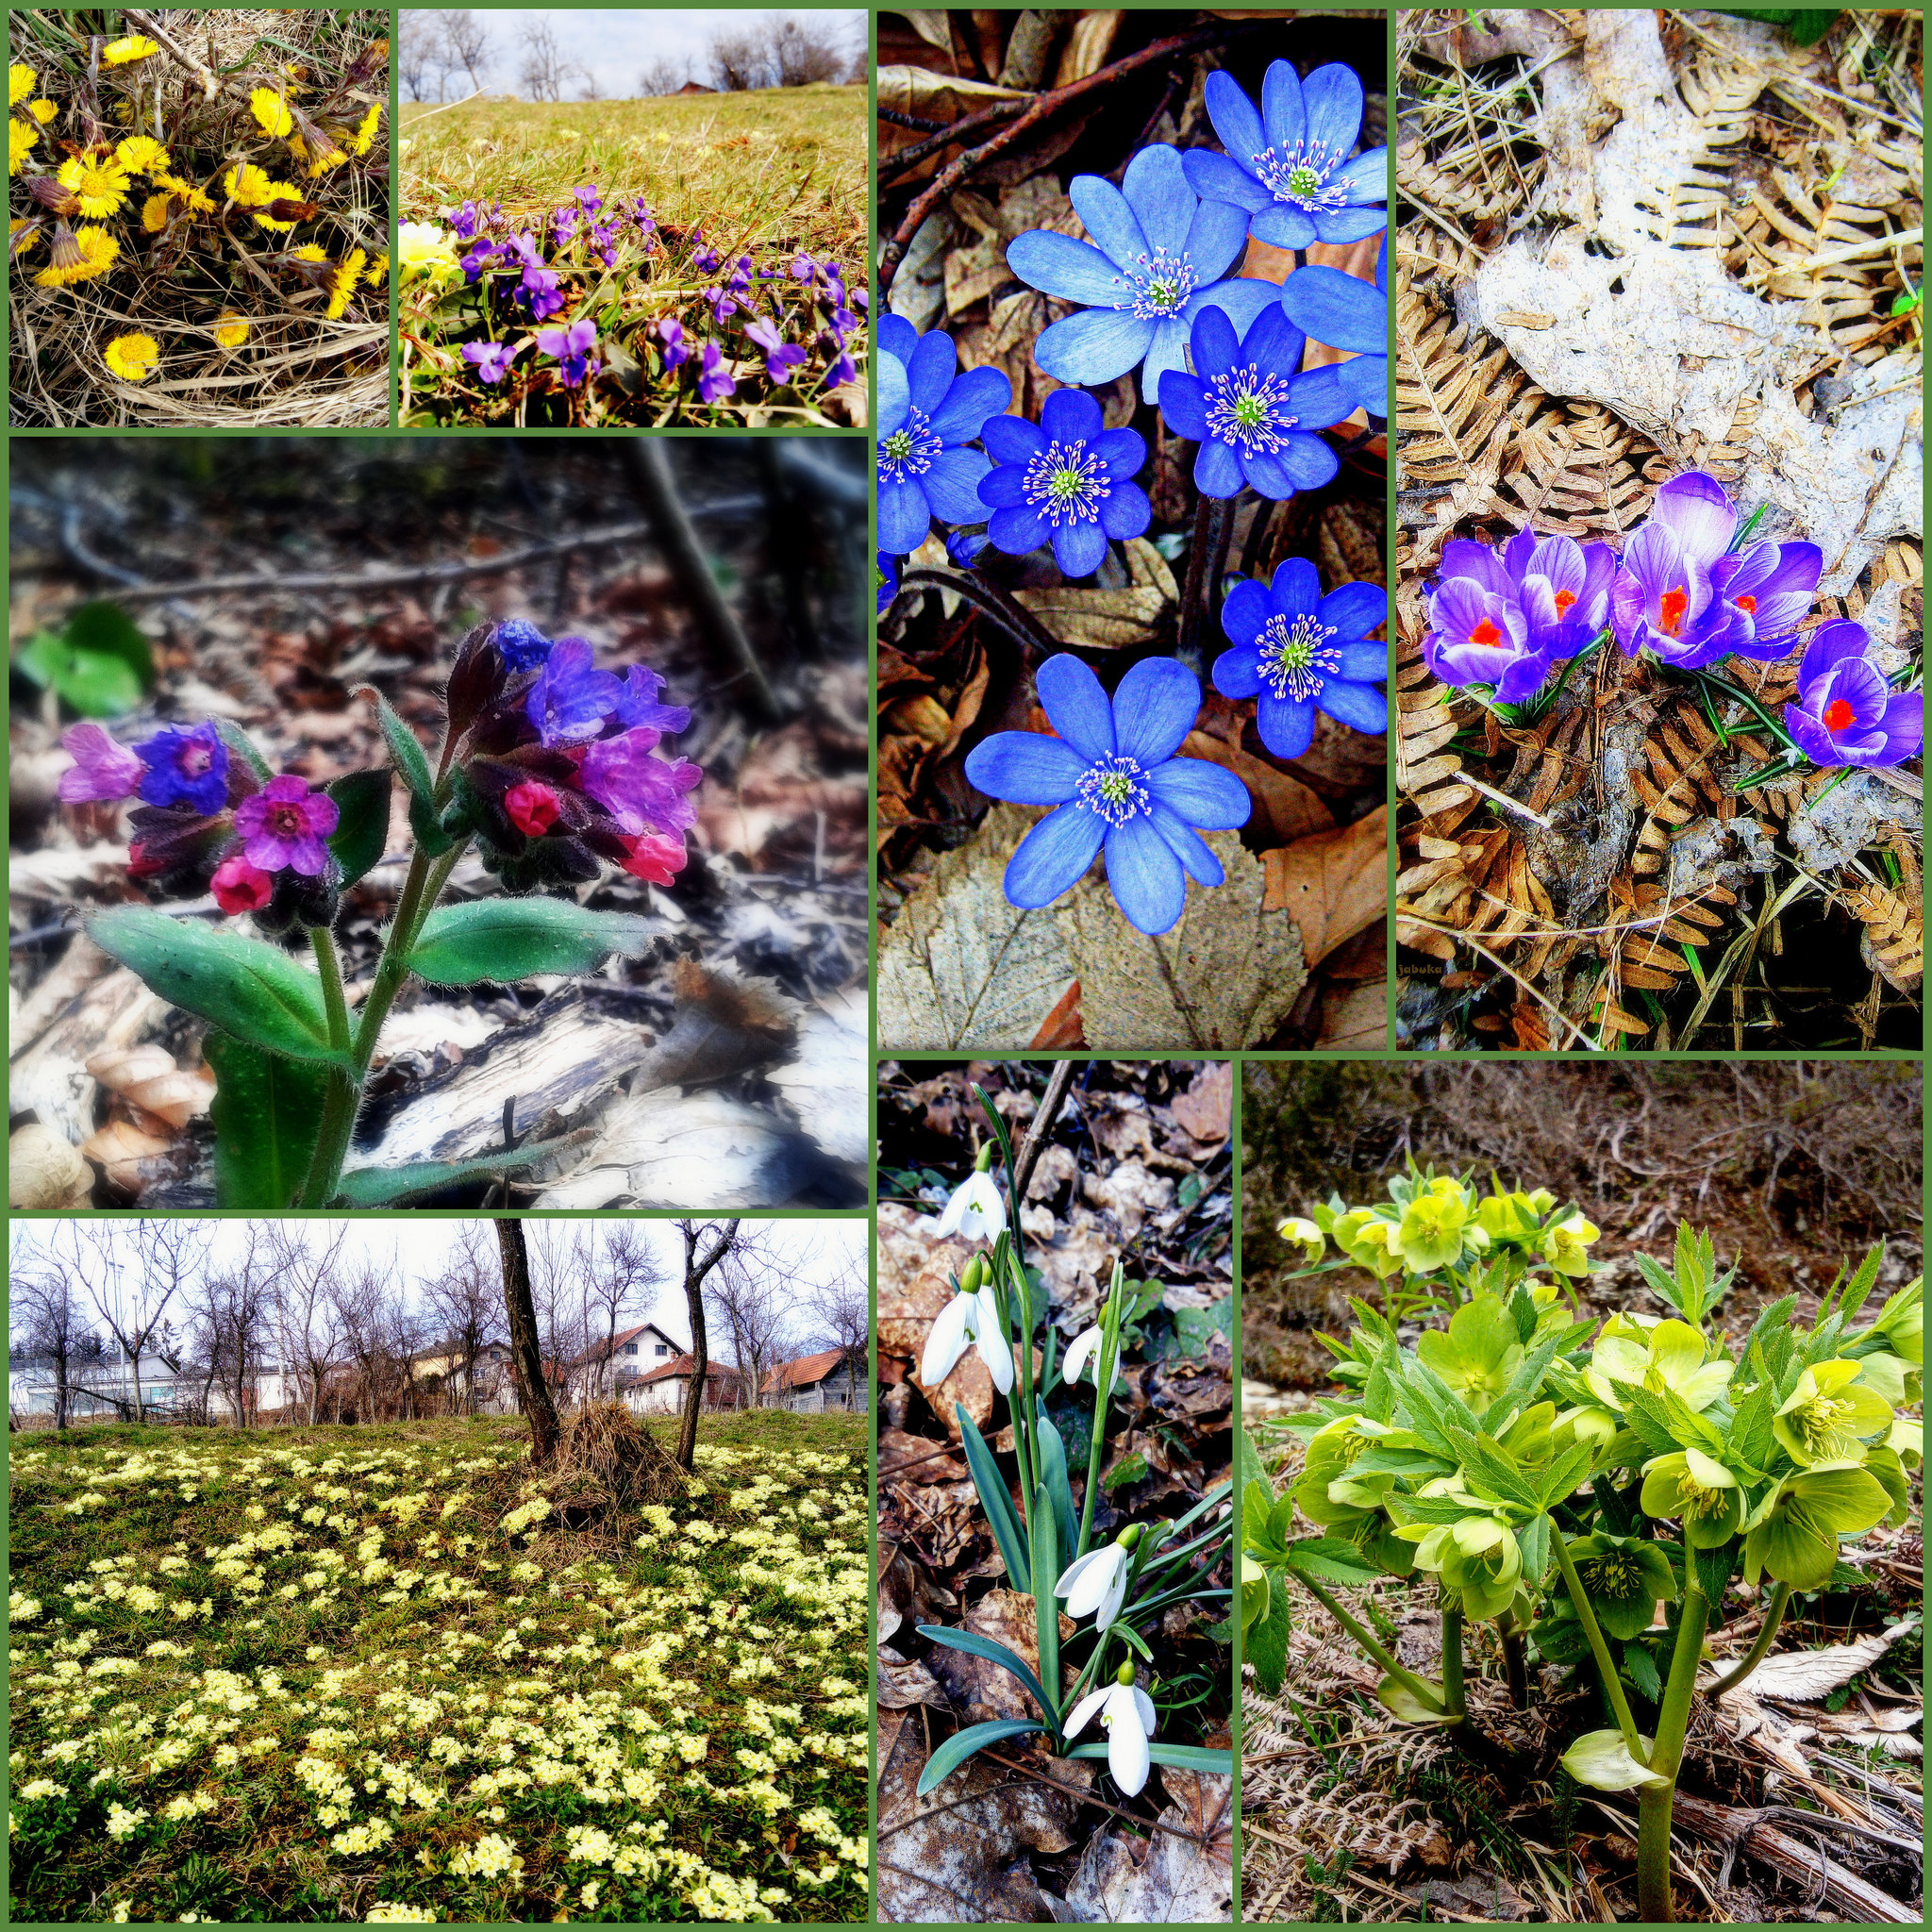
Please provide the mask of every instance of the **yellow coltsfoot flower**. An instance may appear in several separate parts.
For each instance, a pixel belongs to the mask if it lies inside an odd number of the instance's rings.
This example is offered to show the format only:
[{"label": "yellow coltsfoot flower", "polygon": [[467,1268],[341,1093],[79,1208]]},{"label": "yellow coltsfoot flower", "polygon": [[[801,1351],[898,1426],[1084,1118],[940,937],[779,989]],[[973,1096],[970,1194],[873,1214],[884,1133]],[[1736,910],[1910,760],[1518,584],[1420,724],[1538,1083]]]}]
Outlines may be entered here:
[{"label": "yellow coltsfoot flower", "polygon": [[250,331],[248,322],[232,310],[225,310],[217,319],[214,331],[216,342],[225,349],[236,348],[246,342]]},{"label": "yellow coltsfoot flower", "polygon": [[16,175],[20,173],[39,137],[38,128],[17,118],[9,118],[9,175]]},{"label": "yellow coltsfoot flower", "polygon": [[98,276],[112,267],[119,255],[119,241],[99,226],[86,225],[71,230],[63,221],[58,225],[52,245],[52,265],[36,275],[37,284],[43,287],[63,287]]},{"label": "yellow coltsfoot flower", "polygon": [[250,95],[250,106],[255,118],[265,133],[276,138],[285,138],[292,132],[294,124],[285,102],[275,89],[256,88]]},{"label": "yellow coltsfoot flower", "polygon": [[348,138],[348,145],[358,158],[367,157],[379,125],[381,109],[379,105],[372,105],[362,121]]},{"label": "yellow coltsfoot flower", "polygon": [[9,108],[17,105],[32,92],[37,81],[37,72],[30,66],[23,64],[9,64]]},{"label": "yellow coltsfoot flower", "polygon": [[128,174],[155,175],[171,167],[170,152],[159,142],[147,136],[131,136],[119,142],[115,151],[114,161]]},{"label": "yellow coltsfoot flower", "polygon": [[101,56],[104,66],[120,66],[148,58],[159,52],[158,42],[144,36],[131,35],[115,40],[103,47]]},{"label": "yellow coltsfoot flower", "polygon": [[141,333],[129,333],[114,338],[104,350],[104,360],[111,373],[122,379],[132,382],[143,382],[152,372],[158,356],[158,345],[152,337]]},{"label": "yellow coltsfoot flower", "polygon": [[78,198],[80,214],[94,220],[119,211],[127,197],[129,183],[127,173],[112,157],[80,157],[64,161],[58,171],[58,180]]},{"label": "yellow coltsfoot flower", "polygon": [[242,163],[230,169],[224,180],[229,200],[243,206],[254,207],[264,205],[275,196],[275,189],[265,170],[253,164]]}]

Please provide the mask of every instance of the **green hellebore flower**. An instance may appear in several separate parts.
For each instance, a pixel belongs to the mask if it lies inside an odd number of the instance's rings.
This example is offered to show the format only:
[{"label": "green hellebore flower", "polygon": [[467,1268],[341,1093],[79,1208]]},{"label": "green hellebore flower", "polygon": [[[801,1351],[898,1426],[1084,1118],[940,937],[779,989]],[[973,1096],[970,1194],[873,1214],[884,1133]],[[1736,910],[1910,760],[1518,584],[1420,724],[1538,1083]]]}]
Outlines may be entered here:
[{"label": "green hellebore flower", "polygon": [[1393,1474],[1370,1473],[1353,1480],[1346,1476],[1350,1468],[1376,1441],[1407,1435],[1365,1417],[1348,1416],[1326,1424],[1310,1438],[1304,1471],[1293,1487],[1293,1499],[1309,1521],[1324,1527],[1346,1527],[1379,1510],[1382,1494],[1394,1484]]},{"label": "green hellebore flower", "polygon": [[1908,1362],[1923,1367],[1923,1281],[1919,1278],[1888,1299],[1883,1306],[1874,1325],[1889,1341],[1893,1351]]},{"label": "green hellebore flower", "polygon": [[1892,1419],[1892,1407],[1873,1390],[1859,1385],[1860,1362],[1837,1358],[1804,1370],[1792,1392],[1774,1417],[1774,1435],[1796,1463],[1805,1467],[1858,1460],[1863,1453],[1863,1441],[1886,1432]]},{"label": "green hellebore flower", "polygon": [[1923,1421],[1900,1416],[1894,1420],[1885,1445],[1899,1457],[1903,1466],[1908,1470],[1923,1465]]},{"label": "green hellebore flower", "polygon": [[1876,1479],[1887,1491],[1891,1505],[1884,1520],[1887,1527],[1896,1527],[1906,1521],[1909,1513],[1909,1480],[1900,1457],[1889,1446],[1875,1446],[1867,1451],[1862,1467]]},{"label": "green hellebore flower", "polygon": [[1541,1236],[1541,1216],[1530,1195],[1517,1191],[1509,1193],[1492,1193],[1482,1200],[1476,1209],[1476,1221],[1493,1241],[1520,1246],[1528,1245]]},{"label": "green hellebore flower", "polygon": [[1417,1357],[1460,1396],[1492,1399],[1502,1394],[1524,1354],[1505,1302],[1495,1294],[1480,1293],[1454,1312],[1447,1332],[1424,1331],[1417,1342]]},{"label": "green hellebore flower", "polygon": [[1585,1381],[1600,1401],[1621,1412],[1624,1405],[1618,1384],[1673,1390],[1693,1412],[1701,1412],[1727,1390],[1735,1366],[1726,1355],[1706,1361],[1707,1350],[1704,1336],[1690,1324],[1675,1320],[1659,1321],[1646,1332],[1625,1316],[1613,1317],[1595,1343]]},{"label": "green hellebore flower", "polygon": [[1545,1230],[1541,1246],[1541,1252],[1547,1265],[1571,1277],[1581,1278],[1589,1274],[1588,1247],[1598,1240],[1600,1230],[1579,1212],[1572,1214]]},{"label": "green hellebore flower", "polygon": [[1921,1370],[1895,1354],[1881,1352],[1857,1357],[1858,1380],[1863,1387],[1882,1397],[1894,1410],[1911,1406],[1923,1399],[1923,1378]]},{"label": "green hellebore flower", "polygon": [[1852,1464],[1801,1470],[1779,1482],[1753,1513],[1744,1542],[1744,1578],[1755,1587],[1760,1570],[1800,1590],[1818,1590],[1828,1581],[1836,1562],[1840,1536],[1864,1533],[1887,1514],[1891,1503],[1882,1483],[1866,1469]]},{"label": "green hellebore flower", "polygon": [[[1562,1765],[1578,1783],[1612,1791],[1628,1790],[1641,1785],[1668,1782],[1631,1756],[1620,1731],[1609,1729],[1588,1733],[1578,1739],[1562,1757]],[[1648,1755],[1655,1747],[1651,1738],[1640,1736],[1639,1743]]]},{"label": "green hellebore flower", "polygon": [[1241,1584],[1242,1626],[1244,1631],[1268,1615],[1271,1597],[1271,1581],[1267,1570],[1243,1550],[1241,1559]]},{"label": "green hellebore flower", "polygon": [[1416,1568],[1439,1575],[1444,1587],[1459,1594],[1464,1616],[1480,1621],[1499,1616],[1514,1600],[1522,1572],[1521,1553],[1515,1536],[1493,1517],[1474,1514],[1449,1524],[1414,1524],[1398,1528],[1397,1535],[1416,1542]]},{"label": "green hellebore flower", "polygon": [[1471,1194],[1451,1177],[1440,1177],[1413,1196],[1403,1213],[1390,1249],[1411,1274],[1426,1274],[1459,1261],[1466,1247],[1478,1250],[1488,1247],[1489,1236],[1474,1219]]},{"label": "green hellebore flower", "polygon": [[1652,1625],[1657,1602],[1676,1600],[1679,1585],[1670,1563],[1655,1541],[1597,1533],[1568,1543],[1568,1550],[1601,1628],[1620,1641],[1631,1641]]},{"label": "green hellebore flower", "polygon": [[1679,1518],[1688,1542],[1692,1548],[1714,1549],[1724,1545],[1737,1531],[1741,1516],[1741,1498],[1737,1477],[1724,1465],[1697,1449],[1690,1448],[1654,1458],[1646,1463],[1640,1503],[1646,1515],[1658,1519]]},{"label": "green hellebore flower", "polygon": [[1337,1246],[1351,1261],[1367,1268],[1382,1280],[1402,1272],[1402,1261],[1391,1250],[1398,1224],[1368,1208],[1356,1208],[1338,1220],[1331,1232]]},{"label": "green hellebore flower", "polygon": [[1300,1217],[1288,1217],[1277,1224],[1276,1232],[1283,1241],[1304,1247],[1309,1266],[1321,1261],[1325,1250],[1325,1239],[1322,1229],[1311,1220]]}]

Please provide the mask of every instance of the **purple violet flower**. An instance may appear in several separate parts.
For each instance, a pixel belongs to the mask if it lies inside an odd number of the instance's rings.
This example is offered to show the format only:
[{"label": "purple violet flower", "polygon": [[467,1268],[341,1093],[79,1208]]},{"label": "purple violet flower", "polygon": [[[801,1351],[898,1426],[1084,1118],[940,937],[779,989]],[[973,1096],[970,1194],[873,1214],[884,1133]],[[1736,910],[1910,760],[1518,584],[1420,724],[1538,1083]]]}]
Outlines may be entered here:
[{"label": "purple violet flower", "polygon": [[474,238],[479,225],[479,212],[474,200],[466,200],[459,208],[450,213],[448,217],[452,230],[458,240],[468,242]]},{"label": "purple violet flower", "polygon": [[553,643],[535,625],[525,620],[513,620],[502,622],[495,634],[495,642],[508,669],[514,675],[543,665],[551,654]]},{"label": "purple violet flower", "polygon": [[658,320],[655,326],[661,342],[664,366],[667,372],[674,370],[689,358],[691,351],[685,344],[685,332],[680,322],[667,316]]},{"label": "purple violet flower", "polygon": [[591,644],[580,637],[558,639],[528,695],[525,709],[543,746],[578,743],[593,739],[619,704],[623,688],[615,675],[593,667]]},{"label": "purple violet flower", "polygon": [[1021,557],[1050,541],[1061,573],[1074,578],[1090,575],[1105,558],[1109,538],[1124,541],[1144,533],[1152,518],[1146,492],[1131,481],[1147,460],[1145,440],[1129,428],[1106,431],[1100,405],[1082,390],[1061,389],[1045,398],[1039,426],[1016,415],[995,415],[983,424],[982,441],[994,465],[976,486],[980,501],[991,509],[987,534],[995,548]]},{"label": "purple violet flower", "polygon": [[72,804],[118,801],[137,795],[147,768],[140,758],[113,739],[100,724],[91,721],[74,724],[63,736],[62,744],[76,762],[60,775],[57,791],[61,802]]},{"label": "purple violet flower", "polygon": [[849,354],[841,353],[826,371],[825,381],[829,388],[858,380],[856,364]]},{"label": "purple violet flower", "polygon": [[490,341],[464,343],[461,352],[463,358],[472,363],[479,379],[493,386],[508,375],[510,364],[521,352],[523,344],[511,345]]},{"label": "purple violet flower", "polygon": [[667,735],[684,730],[691,722],[689,708],[660,704],[658,697],[669,680],[646,666],[633,664],[626,669],[615,713],[619,724],[625,728],[649,728]]},{"label": "purple violet flower", "polygon": [[1923,693],[1917,690],[1893,693],[1884,673],[1867,657],[1870,641],[1866,629],[1855,622],[1841,620],[1822,624],[1811,637],[1799,665],[1796,697],[1784,707],[1783,722],[1794,743],[1817,766],[1892,766],[1920,754],[1923,741]]},{"label": "purple violet flower", "polygon": [[505,252],[504,245],[485,240],[478,240],[471,250],[460,258],[460,265],[464,272],[467,283],[473,285],[478,280],[485,270],[492,266]]},{"label": "purple violet flower", "polygon": [[168,726],[132,748],[147,769],[139,792],[144,804],[156,807],[184,806],[206,817],[220,812],[226,804],[228,752],[213,722],[206,722],[185,732]]},{"label": "purple violet flower", "polygon": [[525,266],[517,292],[518,298],[526,304],[534,320],[542,320],[563,308],[565,299],[559,290],[558,274],[548,270]]},{"label": "purple violet flower", "polygon": [[588,213],[594,214],[603,207],[603,199],[600,190],[593,184],[579,187],[574,191],[575,199]]},{"label": "purple violet flower", "polygon": [[298,775],[283,774],[271,779],[260,791],[242,800],[235,810],[235,826],[243,841],[243,854],[249,863],[269,874],[287,868],[309,878],[321,874],[329,861],[325,840],[336,829],[340,813],[336,803],[325,792],[314,792]]},{"label": "purple violet flower", "polygon": [[649,729],[633,729],[591,744],[579,769],[583,791],[609,811],[623,831],[631,834],[681,832],[696,822],[695,806],[684,795],[703,779],[701,767],[682,758],[671,762],[652,756],[658,733]]},{"label": "purple violet flower", "polygon": [[559,360],[563,380],[567,386],[575,387],[583,383],[587,375],[596,375],[602,365],[591,357],[597,344],[597,331],[594,322],[584,317],[565,328],[539,330],[536,339],[539,351]]},{"label": "purple violet flower", "polygon": [[704,402],[712,403],[735,392],[736,381],[732,375],[724,368],[722,357],[715,343],[708,341],[704,345],[702,365],[698,384],[699,392]]},{"label": "purple violet flower", "polygon": [[691,264],[697,274],[709,275],[716,272],[723,258],[719,251],[703,242],[701,225],[692,230],[691,238],[692,248]]},{"label": "purple violet flower", "polygon": [[1104,849],[1109,888],[1125,917],[1144,934],[1165,933],[1182,915],[1186,874],[1209,887],[1223,883],[1223,868],[1194,828],[1231,829],[1247,823],[1252,807],[1245,786],[1232,773],[1209,761],[1174,756],[1199,715],[1199,680],[1174,658],[1145,658],[1127,671],[1110,702],[1092,671],[1070,653],[1046,658],[1036,674],[1036,691],[1056,735],[1009,730],[990,735],[972,750],[964,767],[969,781],[988,795],[1023,804],[1058,807],[1028,832],[1007,867],[1003,886],[1009,903],[1024,909],[1043,907],[1072,888]]},{"label": "purple violet flower", "polygon": [[787,342],[775,325],[760,318],[745,325],[745,335],[767,354],[767,375],[774,383],[789,382],[791,372],[805,363],[807,357],[804,350]]}]

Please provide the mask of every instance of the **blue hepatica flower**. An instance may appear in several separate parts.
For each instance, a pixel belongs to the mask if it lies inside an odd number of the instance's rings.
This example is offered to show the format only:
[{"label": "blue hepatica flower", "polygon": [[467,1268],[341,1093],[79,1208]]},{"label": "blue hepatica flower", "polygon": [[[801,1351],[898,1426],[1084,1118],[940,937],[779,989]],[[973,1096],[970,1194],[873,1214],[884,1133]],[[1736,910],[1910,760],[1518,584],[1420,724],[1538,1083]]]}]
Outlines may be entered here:
[{"label": "blue hepatica flower", "polygon": [[1021,234],[1008,246],[1007,263],[1022,280],[1047,294],[1083,305],[1082,311],[1051,324],[1034,342],[1034,358],[1041,370],[1068,385],[1100,385],[1141,366],[1142,400],[1157,401],[1162,372],[1182,367],[1189,325],[1208,305],[1224,308],[1244,328],[1274,296],[1274,285],[1250,279],[1222,279],[1243,250],[1247,211],[1228,201],[1202,201],[1191,188],[1177,149],[1159,143],[1139,151],[1128,163],[1121,190],[1097,175],[1076,175],[1068,192],[1091,242],[1040,229]]},{"label": "blue hepatica flower", "polygon": [[1237,205],[1251,216],[1249,231],[1258,241],[1290,249],[1362,240],[1386,226],[1387,149],[1376,148],[1348,158],[1359,134],[1364,102],[1362,85],[1353,71],[1340,62],[1318,68],[1302,82],[1289,61],[1277,58],[1266,71],[1260,113],[1227,73],[1217,71],[1208,75],[1205,97],[1208,111],[1227,153],[1197,148],[1183,157],[1189,182],[1202,196]]},{"label": "blue hepatica flower", "polygon": [[1293,270],[1281,284],[1280,306],[1293,324],[1314,341],[1353,353],[1352,359],[1334,366],[1353,407],[1385,419],[1390,413],[1388,357],[1388,243],[1385,232],[1374,285],[1326,266],[1309,265]]},{"label": "blue hepatica flower", "polygon": [[992,734],[974,749],[965,764],[967,779],[986,794],[1013,802],[1058,807],[1027,833],[1008,866],[1003,885],[1009,903],[1026,909],[1044,906],[1074,886],[1104,849],[1108,885],[1125,917],[1141,931],[1155,936],[1169,929],[1183,912],[1188,874],[1206,887],[1222,884],[1223,868],[1194,828],[1232,829],[1245,824],[1251,809],[1246,789],[1229,771],[1205,760],[1174,756],[1199,713],[1200,689],[1196,676],[1174,658],[1147,658],[1128,670],[1110,703],[1094,674],[1075,657],[1058,654],[1039,666],[1036,691],[1057,736],[1013,731]]},{"label": "blue hepatica flower", "polygon": [[961,447],[980,433],[987,419],[1005,410],[1012,398],[1008,377],[996,368],[979,367],[956,375],[956,352],[951,338],[937,330],[922,337],[905,318],[890,314],[878,324],[878,429],[876,441],[878,547],[896,555],[909,554],[925,539],[934,518],[952,524],[974,524],[984,516],[976,487],[991,466],[984,453]]},{"label": "blue hepatica flower", "polygon": [[1334,366],[1299,374],[1305,338],[1277,305],[1270,305],[1239,341],[1232,322],[1220,309],[1206,308],[1194,323],[1190,346],[1195,374],[1170,370],[1160,379],[1160,413],[1176,434],[1199,441],[1193,480],[1204,494],[1221,499],[1235,496],[1245,484],[1266,497],[1280,500],[1330,482],[1341,466],[1334,449],[1311,431],[1342,421],[1356,407]]},{"label": "blue hepatica flower", "polygon": [[1003,415],[986,423],[982,438],[994,465],[979,484],[979,497],[992,511],[987,534],[995,548],[1021,557],[1050,541],[1059,569],[1069,577],[1087,576],[1100,566],[1109,538],[1123,541],[1144,533],[1151,520],[1151,505],[1144,491],[1130,480],[1145,463],[1146,444],[1132,429],[1105,430],[1099,403],[1083,391],[1065,388],[1046,397],[1039,426],[1018,416]]},{"label": "blue hepatica flower", "polygon": [[875,583],[876,602],[876,614],[884,615],[897,596],[899,581],[899,558],[888,552],[880,551],[876,553]]},{"label": "blue hepatica flower", "polygon": [[1277,567],[1271,583],[1243,578],[1225,598],[1221,623],[1234,648],[1218,657],[1212,670],[1214,687],[1229,699],[1258,698],[1257,724],[1265,746],[1279,758],[1297,759],[1309,749],[1318,709],[1358,731],[1382,734],[1387,728],[1387,699],[1373,682],[1386,675],[1387,646],[1366,635],[1388,619],[1388,592],[1378,585],[1350,582],[1323,597],[1314,564],[1292,557]]}]

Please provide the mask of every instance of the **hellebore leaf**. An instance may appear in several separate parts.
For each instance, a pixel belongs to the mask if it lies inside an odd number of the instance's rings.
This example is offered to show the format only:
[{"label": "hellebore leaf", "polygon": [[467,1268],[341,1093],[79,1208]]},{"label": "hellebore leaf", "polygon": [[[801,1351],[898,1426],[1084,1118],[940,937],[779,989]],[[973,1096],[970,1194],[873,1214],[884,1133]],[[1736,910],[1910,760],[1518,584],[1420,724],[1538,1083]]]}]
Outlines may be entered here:
[{"label": "hellebore leaf", "polygon": [[1418,1724],[1449,1724],[1459,1721],[1440,1707],[1431,1707],[1424,1703],[1399,1680],[1391,1676],[1385,1676],[1376,1689],[1376,1698],[1385,1707],[1404,1722]]},{"label": "hellebore leaf", "polygon": [[594,911],[567,901],[543,898],[505,898],[441,908],[428,915],[406,961],[408,970],[425,980],[441,985],[469,985],[486,981],[509,983],[539,973],[578,974],[590,971],[610,954],[637,957],[661,929],[661,923],[642,915]]},{"label": "hellebore leaf", "polygon": [[391,774],[387,768],[351,773],[331,782],[325,790],[339,810],[337,829],[326,841],[332,857],[342,872],[342,887],[355,883],[381,859],[388,835]]},{"label": "hellebore leaf", "polygon": [[1631,1641],[1624,1646],[1622,1659],[1624,1674],[1640,1695],[1651,1703],[1658,1703],[1662,1694],[1662,1685],[1655,1660],[1641,1643]]},{"label": "hellebore leaf", "polygon": [[1257,1684],[1265,1695],[1278,1695],[1284,1682],[1291,1625],[1291,1609],[1286,1586],[1271,1590],[1267,1611],[1251,1625],[1243,1636],[1242,1660],[1254,1666]]},{"label": "hellebore leaf", "polygon": [[306,1061],[335,1062],[341,1058],[330,1042],[319,979],[277,947],[140,906],[107,910],[86,923],[94,943],[135,972],[152,990],[180,1008],[213,1022],[236,1039],[265,1051]]},{"label": "hellebore leaf", "polygon": [[[1562,1765],[1577,1782],[1604,1790],[1624,1790],[1646,1784],[1663,1784],[1668,1782],[1631,1757],[1621,1733],[1614,1728],[1588,1733],[1578,1739],[1561,1757]],[[1653,1746],[1653,1740],[1640,1736],[1640,1742],[1647,1753]]]},{"label": "hellebore leaf", "polygon": [[207,1035],[203,1051],[218,1085],[208,1111],[216,1132],[214,1169],[218,1205],[224,1208],[285,1210],[295,1200],[314,1150],[328,1072],[323,1065],[262,1051],[214,1028]]},{"label": "hellebore leaf", "polygon": [[1304,1539],[1289,1545],[1286,1555],[1289,1564],[1325,1583],[1357,1585],[1374,1581],[1383,1574],[1379,1567],[1365,1557],[1356,1545],[1341,1538],[1320,1537]]}]

